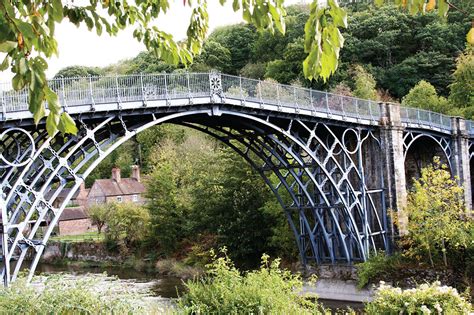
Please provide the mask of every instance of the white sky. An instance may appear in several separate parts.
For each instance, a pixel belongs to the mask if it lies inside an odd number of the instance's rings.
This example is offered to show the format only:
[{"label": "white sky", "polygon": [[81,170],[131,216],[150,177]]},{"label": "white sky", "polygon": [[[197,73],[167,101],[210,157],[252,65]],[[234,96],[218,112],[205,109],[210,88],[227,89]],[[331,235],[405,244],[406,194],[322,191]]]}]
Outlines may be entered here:
[{"label": "white sky", "polygon": [[[46,75],[51,78],[59,70],[67,66],[77,65],[94,66],[106,66],[117,62],[121,60],[134,57],[141,51],[145,50],[145,46],[132,37],[133,28],[129,28],[121,32],[118,36],[112,37],[108,36],[104,31],[101,37],[96,35],[95,31],[89,32],[85,26],[77,28],[66,18],[56,29],[56,36],[58,43],[59,56],[49,59],[49,68]],[[169,11],[160,17],[157,24],[163,30],[172,34],[177,41],[185,37],[191,11],[188,6],[183,7],[183,0],[173,0]],[[209,16],[210,32],[217,27],[225,25],[234,24],[242,21],[241,12],[233,12],[230,1],[223,7],[218,4],[218,0],[210,0],[208,6]],[[11,80],[10,70],[0,72],[0,81]],[[285,4],[306,3],[310,0],[285,0]]]}]

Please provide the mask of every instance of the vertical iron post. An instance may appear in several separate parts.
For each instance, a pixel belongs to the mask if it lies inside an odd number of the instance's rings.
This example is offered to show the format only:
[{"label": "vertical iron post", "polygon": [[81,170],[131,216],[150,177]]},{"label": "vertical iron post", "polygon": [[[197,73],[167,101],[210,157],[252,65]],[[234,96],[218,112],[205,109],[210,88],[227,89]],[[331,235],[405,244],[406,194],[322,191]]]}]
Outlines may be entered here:
[{"label": "vertical iron post", "polygon": [[8,287],[10,283],[10,262],[8,252],[8,222],[7,211],[5,202],[4,197],[3,188],[0,188],[0,200],[1,218],[0,233],[2,250],[1,255],[2,260],[3,264],[3,283],[4,287]]},{"label": "vertical iron post", "polygon": [[143,105],[145,108],[147,105],[147,101],[144,88],[143,79],[143,74],[144,73],[140,72],[140,79],[141,93]]},{"label": "vertical iron post", "polygon": [[95,103],[93,95],[92,80],[92,78],[90,74],[89,77],[89,89],[90,95],[91,107],[91,111],[95,111]]}]

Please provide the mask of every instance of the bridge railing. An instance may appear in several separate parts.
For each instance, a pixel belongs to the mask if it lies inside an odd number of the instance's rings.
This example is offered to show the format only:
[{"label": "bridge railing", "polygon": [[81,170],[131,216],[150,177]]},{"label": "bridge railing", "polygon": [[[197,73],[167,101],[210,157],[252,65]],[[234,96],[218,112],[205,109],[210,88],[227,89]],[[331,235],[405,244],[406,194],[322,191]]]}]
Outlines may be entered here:
[{"label": "bridge railing", "polygon": [[345,96],[294,86],[279,84],[275,82],[251,79],[222,74],[222,80],[223,94],[228,98],[254,102],[282,107],[293,108],[297,110],[307,110],[325,114],[329,117],[336,116],[343,118],[364,119],[376,122],[380,120],[380,107],[377,102]]},{"label": "bridge railing", "polygon": [[[49,81],[49,86],[58,94],[60,102],[65,109],[70,106],[88,106],[93,107],[98,104],[130,102],[144,102],[158,100],[168,100],[185,98],[210,97],[212,87],[210,82],[211,74],[207,73],[188,73],[124,75],[91,77],[58,78]],[[299,87],[221,74],[222,93],[225,98],[241,100],[243,105],[247,102],[273,105],[293,109],[297,112],[304,110],[325,115],[329,118],[340,119],[363,119],[372,123],[377,123],[380,119],[380,106],[376,101],[367,100]],[[401,107],[401,121],[407,125],[440,130],[447,132],[451,131],[451,117],[442,114],[415,108]],[[28,110],[28,90],[15,91],[11,89],[11,83],[1,83],[0,88],[0,96],[1,112],[5,118],[5,113]],[[469,123],[469,132],[474,135],[474,123]]]},{"label": "bridge railing", "polygon": [[451,117],[446,115],[430,111],[417,108],[406,107],[400,106],[400,111],[401,119],[402,123],[405,123],[409,125],[416,125],[420,127],[425,127],[432,129],[440,129],[446,131],[451,131],[452,127],[451,123]]}]

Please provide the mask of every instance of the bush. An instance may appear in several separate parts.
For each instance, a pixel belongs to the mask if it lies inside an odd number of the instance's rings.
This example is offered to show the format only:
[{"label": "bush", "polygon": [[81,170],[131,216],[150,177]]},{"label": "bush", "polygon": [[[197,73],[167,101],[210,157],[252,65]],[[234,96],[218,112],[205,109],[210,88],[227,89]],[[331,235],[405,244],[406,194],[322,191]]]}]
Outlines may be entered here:
[{"label": "bush", "polygon": [[375,293],[374,300],[368,303],[365,310],[367,314],[428,314],[432,313],[437,314],[469,314],[472,309],[471,305],[464,297],[460,296],[455,288],[444,286],[440,286],[440,282],[436,282],[430,285],[423,284],[414,289],[401,290],[382,283]]},{"label": "bush", "polygon": [[372,256],[366,261],[357,265],[358,288],[362,288],[380,278],[385,275],[388,275],[389,279],[392,276],[397,267],[400,263],[401,258],[399,254],[395,254],[391,256],[389,256],[382,254]]},{"label": "bush", "polygon": [[144,310],[142,306],[137,305],[131,300],[137,300],[129,292],[122,293],[116,288],[111,287],[103,289],[95,287],[95,282],[89,278],[74,280],[65,280],[64,275],[55,275],[47,277],[43,288],[27,282],[26,277],[20,277],[8,288],[0,287],[0,308],[2,314],[115,314],[133,314]]},{"label": "bush", "polygon": [[267,255],[262,255],[262,264],[260,269],[242,274],[235,268],[232,262],[227,256],[224,248],[223,252],[224,256],[219,258],[213,255],[213,262],[209,265],[206,277],[199,280],[187,281],[186,286],[188,290],[178,301],[178,312],[188,314],[303,314],[318,313],[318,304],[307,297],[302,296],[298,292],[302,287],[302,282],[299,276],[292,275],[289,271],[279,269],[279,258],[270,263]]}]

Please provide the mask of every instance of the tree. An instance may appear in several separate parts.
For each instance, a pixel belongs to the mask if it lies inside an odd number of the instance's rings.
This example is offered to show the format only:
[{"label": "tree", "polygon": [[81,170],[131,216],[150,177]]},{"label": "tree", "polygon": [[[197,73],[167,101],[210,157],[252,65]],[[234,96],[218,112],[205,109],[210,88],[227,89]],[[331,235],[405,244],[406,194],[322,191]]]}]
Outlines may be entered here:
[{"label": "tree", "polygon": [[109,219],[111,214],[110,208],[108,204],[96,204],[98,205],[93,205],[87,208],[87,212],[93,224],[97,226],[98,232],[100,234],[103,228]]},{"label": "tree", "polygon": [[441,255],[445,268],[448,264],[446,252],[450,248],[466,248],[471,241],[469,233],[472,222],[468,215],[463,199],[463,190],[451,176],[446,167],[440,164],[439,159],[435,159],[434,164],[422,169],[420,179],[415,179],[412,190],[408,195],[408,202],[406,210],[408,218],[408,234],[403,244],[410,247],[405,253],[410,256],[428,255],[430,265],[434,268],[434,260]]},{"label": "tree", "polygon": [[232,61],[231,54],[230,50],[223,46],[219,43],[213,40],[209,40],[204,43],[203,49],[200,55],[196,59],[196,63],[201,63],[206,65],[213,69],[219,70],[221,71],[225,71]]},{"label": "tree", "polygon": [[237,24],[217,28],[217,29],[212,32],[209,37],[209,41],[213,41],[220,44],[221,46],[226,48],[230,52],[231,62],[224,68],[227,73],[234,74],[238,74],[239,72],[245,65],[250,58],[254,43],[257,37],[255,30],[255,28],[249,25]]},{"label": "tree", "polygon": [[376,100],[377,97],[376,84],[374,77],[369,73],[360,65],[356,65],[353,70],[354,76],[354,87],[355,87],[353,92],[354,96],[358,97],[363,99]]},{"label": "tree", "polygon": [[184,228],[184,208],[179,206],[178,195],[178,178],[174,163],[177,159],[176,153],[173,149],[171,142],[161,147],[159,155],[156,159],[156,163],[154,168],[146,182],[148,203],[147,206],[151,216],[152,232],[151,237],[158,242],[159,247],[167,254],[172,253],[186,234]]},{"label": "tree", "polygon": [[402,100],[402,105],[412,107],[420,108],[433,111],[440,112],[445,112],[447,109],[447,100],[443,97],[439,97],[436,91],[435,87],[428,82],[422,80],[416,84]]},{"label": "tree", "polygon": [[266,69],[267,65],[264,63],[248,63],[240,70],[240,75],[245,77],[247,78],[260,79],[264,79]]},{"label": "tree", "polygon": [[464,53],[459,56],[457,60],[456,69],[453,74],[453,83],[449,86],[450,90],[449,100],[455,107],[461,108],[474,107],[474,49],[467,49]]},{"label": "tree", "polygon": [[400,63],[395,65],[386,71],[383,79],[382,77],[382,86],[387,87],[394,96],[398,97],[402,97],[408,93],[410,88],[420,81],[423,80],[430,82],[436,89],[442,92],[442,95],[447,95],[447,86],[451,83],[452,79],[450,75],[454,68],[454,56],[447,56],[435,51],[422,51],[408,57]]},{"label": "tree", "polygon": [[126,249],[130,248],[132,245],[144,240],[150,232],[150,214],[146,208],[135,203],[123,202],[125,203],[110,203],[106,205],[110,214],[107,219],[106,224],[107,228],[105,234],[107,239],[111,240],[118,243]]},{"label": "tree", "polygon": [[94,67],[76,66],[70,66],[62,69],[56,73],[54,77],[55,79],[63,77],[69,77],[67,78],[77,77],[98,76],[102,74],[102,71],[98,68]]}]

